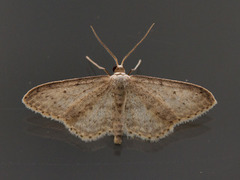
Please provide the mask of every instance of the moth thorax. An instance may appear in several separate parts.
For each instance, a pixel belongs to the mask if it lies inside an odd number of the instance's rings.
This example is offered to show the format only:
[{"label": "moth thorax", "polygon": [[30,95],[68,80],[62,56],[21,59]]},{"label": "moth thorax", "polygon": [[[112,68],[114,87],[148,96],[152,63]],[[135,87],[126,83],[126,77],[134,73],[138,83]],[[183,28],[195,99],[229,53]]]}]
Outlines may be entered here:
[{"label": "moth thorax", "polygon": [[[122,73],[116,72],[118,73],[113,73],[115,74],[111,76],[112,81],[112,85],[116,88],[119,89],[123,89],[129,84],[129,80],[130,80],[128,75],[124,73]],[[121,87],[123,88],[120,88]]]}]

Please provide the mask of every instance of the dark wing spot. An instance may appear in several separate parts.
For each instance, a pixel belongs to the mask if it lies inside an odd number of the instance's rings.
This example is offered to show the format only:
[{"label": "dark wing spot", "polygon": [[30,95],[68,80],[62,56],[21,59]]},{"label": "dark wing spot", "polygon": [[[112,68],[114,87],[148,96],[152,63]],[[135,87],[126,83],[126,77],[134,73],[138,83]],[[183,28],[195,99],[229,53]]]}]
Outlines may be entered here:
[{"label": "dark wing spot", "polygon": [[152,108],[152,106],[148,104],[146,107],[147,109],[148,110]]},{"label": "dark wing spot", "polygon": [[124,104],[121,103],[116,103],[117,107],[119,108]]},{"label": "dark wing spot", "polygon": [[123,90],[124,88],[125,87],[121,85],[119,86],[118,87],[119,90]]},{"label": "dark wing spot", "polygon": [[82,111],[79,111],[78,114],[79,115],[83,113]]}]

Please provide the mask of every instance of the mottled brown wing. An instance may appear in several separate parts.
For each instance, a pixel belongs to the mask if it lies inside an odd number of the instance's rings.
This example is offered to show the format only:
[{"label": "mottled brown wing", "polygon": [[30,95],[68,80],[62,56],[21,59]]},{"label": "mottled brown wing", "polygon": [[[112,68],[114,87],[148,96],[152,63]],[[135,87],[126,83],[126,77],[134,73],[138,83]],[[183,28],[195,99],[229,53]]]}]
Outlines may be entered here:
[{"label": "mottled brown wing", "polygon": [[171,80],[150,77],[144,76],[135,75],[130,77],[131,81],[128,92],[127,92],[125,109],[126,119],[126,126],[125,126],[127,135],[134,136],[134,135],[144,139],[148,139],[154,141],[164,137],[170,133],[176,125],[194,119],[210,109],[217,103],[213,95],[209,91],[204,88],[194,84]]},{"label": "mottled brown wing", "polygon": [[[109,76],[97,76],[91,77],[51,82],[44,84],[38,86],[32,89],[24,96],[22,101],[28,108],[45,116],[61,122],[70,130],[70,132],[78,136],[82,139],[87,141],[89,140],[93,140],[105,134],[110,131],[112,127],[111,120],[112,112],[107,112],[106,109],[111,109],[112,103],[110,98],[107,103],[105,98],[109,98],[110,80]],[[104,110],[102,109],[104,106]]]},{"label": "mottled brown wing", "polygon": [[90,93],[84,97],[74,102],[68,109],[65,113],[63,117],[64,117],[65,123],[68,128],[70,132],[79,137],[85,141],[92,141],[97,139],[107,134],[112,136],[113,132],[113,123],[115,116],[116,111],[115,107],[115,103],[114,99],[112,95],[112,88],[110,84],[102,86],[97,90]]}]

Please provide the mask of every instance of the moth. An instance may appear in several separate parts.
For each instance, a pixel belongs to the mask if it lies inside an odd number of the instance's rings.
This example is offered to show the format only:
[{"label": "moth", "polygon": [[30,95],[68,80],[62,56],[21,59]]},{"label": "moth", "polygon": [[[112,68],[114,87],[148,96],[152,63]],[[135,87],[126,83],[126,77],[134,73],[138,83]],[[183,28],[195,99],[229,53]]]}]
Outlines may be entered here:
[{"label": "moth", "polygon": [[90,26],[95,36],[99,42],[115,60],[116,65],[112,75],[103,67],[100,66],[87,56],[85,58],[98,68],[104,70],[107,75],[94,76],[56,81],[47,83],[34,87],[26,93],[22,100],[26,107],[44,116],[58,121],[64,124],[67,129],[82,140],[87,142],[96,140],[106,135],[110,135],[114,136],[114,144],[121,144],[123,135],[130,137],[137,137],[151,142],[155,142],[173,132],[175,126],[195,119],[212,108],[217,102],[212,93],[206,89],[200,86],[186,82],[139,75],[131,75],[139,66],[141,62],[140,59],[135,67],[127,75],[123,66],[126,59],[146,37],[154,25],[153,23],[144,36],[123,59],[119,65],[118,59],[102,41],[96,33],[92,26]]}]

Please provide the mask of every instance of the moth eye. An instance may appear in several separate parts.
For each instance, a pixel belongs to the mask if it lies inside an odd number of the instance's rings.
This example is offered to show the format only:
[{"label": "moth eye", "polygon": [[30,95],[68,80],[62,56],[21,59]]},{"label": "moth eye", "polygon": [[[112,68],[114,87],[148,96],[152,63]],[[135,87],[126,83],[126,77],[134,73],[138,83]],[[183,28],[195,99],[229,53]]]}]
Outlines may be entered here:
[{"label": "moth eye", "polygon": [[114,66],[113,68],[113,72],[114,72],[117,66]]}]

